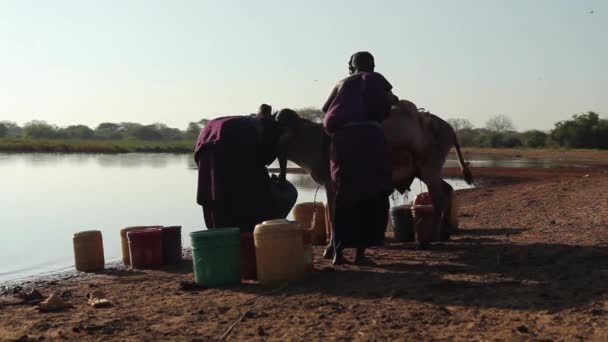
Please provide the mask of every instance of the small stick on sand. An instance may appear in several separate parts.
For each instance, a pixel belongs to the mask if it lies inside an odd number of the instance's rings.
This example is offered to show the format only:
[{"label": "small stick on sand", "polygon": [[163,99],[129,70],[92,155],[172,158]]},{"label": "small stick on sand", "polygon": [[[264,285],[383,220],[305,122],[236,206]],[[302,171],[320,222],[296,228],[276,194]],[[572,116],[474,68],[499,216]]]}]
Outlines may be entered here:
[{"label": "small stick on sand", "polygon": [[220,338],[220,340],[225,340],[226,338],[231,332],[240,322],[244,320],[246,316],[250,314],[251,312],[252,311],[248,310],[246,312],[241,315],[239,319],[234,322],[224,333]]}]

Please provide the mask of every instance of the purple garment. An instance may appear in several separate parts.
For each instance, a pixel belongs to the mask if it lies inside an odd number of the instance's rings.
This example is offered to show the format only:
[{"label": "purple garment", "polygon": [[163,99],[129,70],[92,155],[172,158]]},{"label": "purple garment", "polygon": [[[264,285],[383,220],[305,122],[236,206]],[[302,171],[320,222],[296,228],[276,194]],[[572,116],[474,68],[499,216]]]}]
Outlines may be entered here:
[{"label": "purple garment", "polygon": [[324,107],[326,114],[323,124],[327,132],[331,134],[345,126],[346,124],[359,122],[372,121],[381,122],[387,117],[390,111],[390,104],[387,99],[388,95],[392,88],[392,86],[381,74],[373,72],[360,72],[344,79],[338,82],[331,95]]},{"label": "purple garment", "polygon": [[353,75],[339,82],[325,107],[327,109],[324,121],[324,127],[331,137],[330,155],[332,180],[341,204],[348,205],[379,194],[388,196],[392,190],[391,170],[389,150],[380,122],[386,118],[390,110],[388,96],[392,86],[380,73],[363,73]]},{"label": "purple garment", "polygon": [[388,222],[389,200],[388,196],[377,195],[360,201],[351,205],[341,205],[342,200],[338,199],[338,205],[335,209],[332,230],[335,246],[337,249],[350,248],[365,248],[377,245],[381,245],[384,240],[386,227]]},{"label": "purple garment", "polygon": [[205,214],[205,221],[208,228],[231,227],[239,227],[243,231],[252,231],[255,225],[272,216],[272,207],[270,185],[270,179],[264,161],[264,154],[260,147],[260,128],[258,120],[251,117],[235,116],[212,119],[201,131],[196,144],[195,157],[198,167],[198,178],[197,203],[203,206]]}]

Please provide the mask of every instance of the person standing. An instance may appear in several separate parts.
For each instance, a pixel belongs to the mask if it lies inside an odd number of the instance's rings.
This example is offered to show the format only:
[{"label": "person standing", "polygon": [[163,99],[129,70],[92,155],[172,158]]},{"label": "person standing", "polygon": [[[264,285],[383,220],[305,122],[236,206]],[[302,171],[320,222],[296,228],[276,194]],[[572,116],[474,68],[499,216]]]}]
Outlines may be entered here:
[{"label": "person standing", "polygon": [[350,76],[338,82],[321,110],[326,113],[323,123],[324,129],[330,137],[330,164],[332,184],[336,193],[334,207],[332,239],[333,249],[333,264],[338,265],[344,263],[343,248],[356,248],[356,264],[364,261],[366,248],[383,242],[385,229],[388,221],[389,196],[392,192],[391,166],[388,146],[380,123],[389,116],[391,106],[398,99],[391,93],[392,86],[380,73],[374,72],[375,67],[374,58],[369,52],[358,52],[351,56],[348,64]]}]

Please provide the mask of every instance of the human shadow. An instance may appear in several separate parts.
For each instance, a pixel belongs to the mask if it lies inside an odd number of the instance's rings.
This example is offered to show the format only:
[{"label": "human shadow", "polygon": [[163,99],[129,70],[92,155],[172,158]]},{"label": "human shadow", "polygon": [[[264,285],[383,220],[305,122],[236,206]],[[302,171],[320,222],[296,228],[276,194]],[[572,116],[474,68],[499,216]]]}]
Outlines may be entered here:
[{"label": "human shadow", "polygon": [[[438,305],[449,306],[455,305],[467,307],[557,311],[582,306],[608,294],[608,247],[586,247],[561,244],[541,243],[524,244],[498,240],[488,243],[448,243],[435,245],[432,251],[419,252],[408,248],[400,252],[382,247],[369,252],[376,265],[361,267],[351,265],[333,268],[325,261],[321,261],[312,277],[306,281],[274,292],[264,287],[248,284],[235,287],[230,290],[268,296],[286,296],[315,293],[321,293],[338,298],[342,297],[389,300],[403,299],[434,303]],[[502,231],[514,232],[503,227]]]}]

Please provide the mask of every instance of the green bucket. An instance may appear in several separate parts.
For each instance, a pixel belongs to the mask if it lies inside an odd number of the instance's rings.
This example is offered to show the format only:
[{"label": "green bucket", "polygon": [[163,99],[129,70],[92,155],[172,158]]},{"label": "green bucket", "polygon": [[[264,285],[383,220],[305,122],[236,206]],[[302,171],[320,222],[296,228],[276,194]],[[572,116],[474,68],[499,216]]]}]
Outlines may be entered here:
[{"label": "green bucket", "polygon": [[209,230],[192,232],[190,234],[192,245],[192,256],[195,282],[200,285],[213,287],[217,286],[239,284],[241,279],[240,260],[240,228],[219,228]]}]

